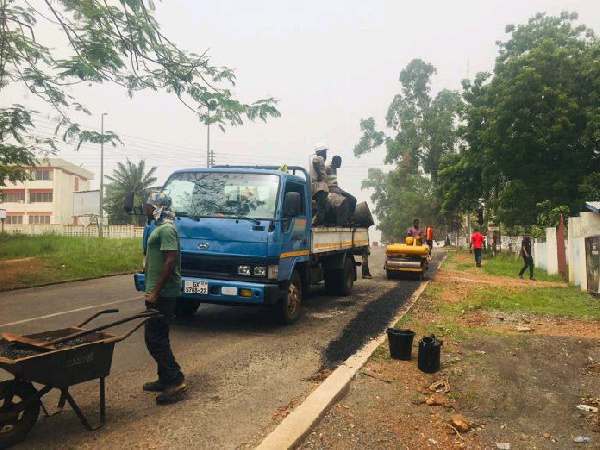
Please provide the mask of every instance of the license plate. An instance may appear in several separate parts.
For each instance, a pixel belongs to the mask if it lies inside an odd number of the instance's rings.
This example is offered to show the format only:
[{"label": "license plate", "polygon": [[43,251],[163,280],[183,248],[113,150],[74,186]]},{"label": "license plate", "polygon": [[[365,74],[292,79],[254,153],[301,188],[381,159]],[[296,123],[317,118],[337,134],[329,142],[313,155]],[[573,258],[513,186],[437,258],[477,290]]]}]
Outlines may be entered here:
[{"label": "license plate", "polygon": [[208,282],[202,281],[185,281],[184,288],[184,293],[191,294],[197,294],[204,295],[208,294]]}]

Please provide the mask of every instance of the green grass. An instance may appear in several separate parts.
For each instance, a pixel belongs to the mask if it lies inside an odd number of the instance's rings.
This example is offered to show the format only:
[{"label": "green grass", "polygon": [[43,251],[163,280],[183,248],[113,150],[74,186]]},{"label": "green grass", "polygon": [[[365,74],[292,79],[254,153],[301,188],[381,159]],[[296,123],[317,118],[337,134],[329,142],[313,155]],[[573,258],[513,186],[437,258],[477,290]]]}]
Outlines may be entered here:
[{"label": "green grass", "polygon": [[486,289],[475,293],[471,299],[453,308],[457,310],[479,309],[540,314],[583,319],[600,319],[600,301],[576,287],[531,287],[523,290],[510,290]]},{"label": "green grass", "polygon": [[[32,265],[33,270],[17,270],[19,263],[11,263],[5,264],[4,274],[0,274],[1,285],[6,288],[30,286],[51,282],[82,278],[90,278],[125,272],[133,272],[141,268],[142,262],[141,239],[110,239],[88,238],[70,237],[53,235],[35,236],[0,234],[0,262],[10,260],[29,258],[40,260],[39,264]],[[21,263],[26,265],[31,263]]]},{"label": "green grass", "polygon": [[[497,253],[495,257],[492,258],[491,252],[484,252],[482,266],[484,273],[491,275],[509,277],[516,277],[519,271],[523,267],[524,262],[522,257],[517,258],[511,253]],[[564,281],[563,277],[556,275],[548,275],[546,270],[535,268],[534,273],[535,278],[540,281]],[[524,276],[529,276],[529,268]]]}]

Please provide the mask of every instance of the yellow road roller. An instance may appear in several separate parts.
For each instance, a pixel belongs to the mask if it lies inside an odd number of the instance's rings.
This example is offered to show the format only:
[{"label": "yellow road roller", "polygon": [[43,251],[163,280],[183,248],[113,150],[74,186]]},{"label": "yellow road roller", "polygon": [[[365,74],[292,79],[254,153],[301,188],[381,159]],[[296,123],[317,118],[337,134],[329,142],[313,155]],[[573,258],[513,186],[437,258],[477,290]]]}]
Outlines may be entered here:
[{"label": "yellow road roller", "polygon": [[428,268],[428,263],[430,255],[430,249],[428,245],[422,243],[422,239],[419,237],[415,238],[411,237],[407,237],[405,243],[393,243],[386,246],[386,258],[385,267],[387,278],[391,279],[403,273],[411,273],[415,275],[422,281]]}]

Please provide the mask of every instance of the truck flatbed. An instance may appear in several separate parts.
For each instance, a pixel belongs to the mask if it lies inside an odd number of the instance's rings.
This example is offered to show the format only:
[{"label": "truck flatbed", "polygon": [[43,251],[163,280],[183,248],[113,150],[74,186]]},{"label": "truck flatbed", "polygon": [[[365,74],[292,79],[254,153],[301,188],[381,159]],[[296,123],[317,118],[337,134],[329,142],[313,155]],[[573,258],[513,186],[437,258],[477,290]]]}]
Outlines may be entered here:
[{"label": "truck flatbed", "polygon": [[362,247],[368,247],[369,241],[368,230],[364,228],[334,227],[316,227],[312,229],[312,237],[311,254],[321,254],[335,251],[335,252]]}]

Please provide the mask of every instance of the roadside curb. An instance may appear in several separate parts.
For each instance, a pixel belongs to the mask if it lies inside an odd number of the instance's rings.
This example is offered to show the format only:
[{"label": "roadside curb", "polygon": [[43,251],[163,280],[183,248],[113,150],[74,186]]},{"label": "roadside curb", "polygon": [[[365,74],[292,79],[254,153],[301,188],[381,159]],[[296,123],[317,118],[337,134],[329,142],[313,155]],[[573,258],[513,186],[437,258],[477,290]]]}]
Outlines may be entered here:
[{"label": "roadside curb", "polygon": [[[366,344],[356,353],[350,357],[341,365],[297,407],[256,447],[261,450],[276,450],[293,448],[301,443],[314,427],[326,413],[330,407],[347,393],[351,382],[355,376],[368,360],[376,349],[387,339],[386,331]],[[404,306],[388,325],[390,328],[410,310],[425,290],[431,280],[426,280],[413,294]],[[446,258],[446,254],[438,265],[438,271]]]},{"label": "roadside curb", "polygon": [[84,281],[88,281],[112,277],[114,276],[131,275],[135,274],[137,272],[119,272],[110,274],[92,277],[71,279],[65,280],[56,281],[28,286],[16,287],[17,288],[0,289],[0,293],[24,290],[27,289],[32,289],[51,286],[71,283]]}]

